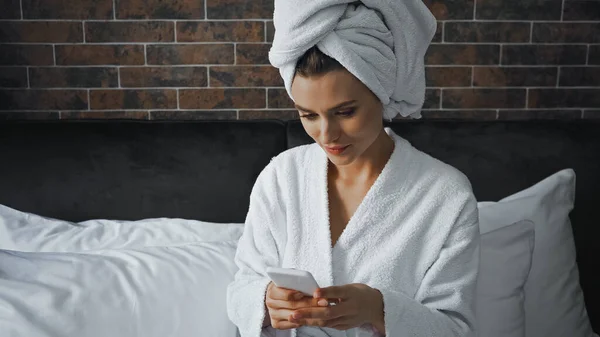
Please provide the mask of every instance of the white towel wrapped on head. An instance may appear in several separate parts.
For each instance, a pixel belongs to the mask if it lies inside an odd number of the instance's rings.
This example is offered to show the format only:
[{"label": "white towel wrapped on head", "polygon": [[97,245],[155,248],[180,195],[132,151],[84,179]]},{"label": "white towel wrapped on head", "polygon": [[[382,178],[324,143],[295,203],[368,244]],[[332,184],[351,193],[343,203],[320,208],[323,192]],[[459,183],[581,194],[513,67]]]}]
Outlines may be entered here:
[{"label": "white towel wrapped on head", "polygon": [[407,117],[419,118],[425,95],[425,77],[424,56],[436,30],[436,20],[422,0],[367,0],[359,1],[337,0],[275,0],[274,18],[275,34],[273,44],[269,52],[269,60],[273,66],[279,68],[287,91],[292,100],[291,88],[297,62],[304,53],[315,45],[325,54],[335,59],[346,69],[365,84],[380,100],[384,107],[384,116],[391,119],[398,114]]}]

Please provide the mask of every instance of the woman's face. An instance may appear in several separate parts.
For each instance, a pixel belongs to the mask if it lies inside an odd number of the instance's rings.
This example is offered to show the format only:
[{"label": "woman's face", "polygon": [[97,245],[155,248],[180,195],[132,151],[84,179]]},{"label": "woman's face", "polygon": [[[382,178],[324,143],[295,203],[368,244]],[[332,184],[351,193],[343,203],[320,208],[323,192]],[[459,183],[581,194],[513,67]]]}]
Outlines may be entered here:
[{"label": "woman's face", "polygon": [[383,126],[382,113],[382,105],[378,98],[359,80],[347,70],[336,70],[322,75],[305,77],[299,75],[295,76],[291,90],[304,128],[310,137],[325,150],[330,160],[338,166],[350,164],[362,155],[374,142],[382,131]]}]

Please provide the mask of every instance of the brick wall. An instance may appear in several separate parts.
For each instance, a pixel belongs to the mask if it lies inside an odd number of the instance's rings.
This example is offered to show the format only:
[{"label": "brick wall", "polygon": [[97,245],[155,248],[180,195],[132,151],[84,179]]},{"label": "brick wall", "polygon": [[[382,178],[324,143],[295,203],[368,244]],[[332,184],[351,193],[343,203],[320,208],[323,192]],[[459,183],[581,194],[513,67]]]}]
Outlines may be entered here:
[{"label": "brick wall", "polygon": [[[272,14],[274,0],[35,0],[3,0],[0,15],[0,119],[24,118],[30,119],[115,118],[151,119],[230,119],[295,118],[296,114],[284,89],[278,71],[269,65],[267,55],[273,35]],[[498,119],[600,118],[600,0],[425,0],[439,21],[437,33],[426,57],[428,90],[423,115],[428,118]]]}]

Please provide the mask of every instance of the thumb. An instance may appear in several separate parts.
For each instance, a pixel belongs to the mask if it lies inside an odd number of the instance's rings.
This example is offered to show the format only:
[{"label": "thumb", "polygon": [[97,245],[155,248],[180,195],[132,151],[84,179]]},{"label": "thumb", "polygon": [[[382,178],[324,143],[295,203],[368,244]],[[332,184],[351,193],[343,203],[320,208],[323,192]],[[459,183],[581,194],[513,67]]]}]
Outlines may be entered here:
[{"label": "thumb", "polygon": [[316,298],[336,298],[345,299],[348,297],[346,288],[342,286],[330,286],[332,287],[319,288],[314,292],[313,297]]}]

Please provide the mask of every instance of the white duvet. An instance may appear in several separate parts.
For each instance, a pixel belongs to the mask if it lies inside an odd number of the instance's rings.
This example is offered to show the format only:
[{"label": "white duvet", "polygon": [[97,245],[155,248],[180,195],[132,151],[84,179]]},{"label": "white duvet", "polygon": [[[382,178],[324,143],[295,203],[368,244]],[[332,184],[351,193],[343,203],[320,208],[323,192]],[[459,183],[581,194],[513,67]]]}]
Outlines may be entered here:
[{"label": "white duvet", "polygon": [[0,249],[5,249],[34,252],[77,252],[90,250],[111,249],[168,245],[202,241],[203,242],[238,240],[243,230],[243,224],[233,223],[216,223],[175,218],[156,218],[133,221],[126,221],[102,219],[97,219],[80,222],[71,222],[19,211],[0,204]]},{"label": "white duvet", "polygon": [[237,269],[233,263],[237,242],[244,224],[218,224],[192,220],[161,218],[136,221],[94,220],[78,223],[46,218],[22,212],[0,205],[0,337],[101,337],[236,336],[237,329],[226,316],[226,288]]}]

